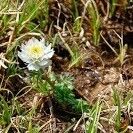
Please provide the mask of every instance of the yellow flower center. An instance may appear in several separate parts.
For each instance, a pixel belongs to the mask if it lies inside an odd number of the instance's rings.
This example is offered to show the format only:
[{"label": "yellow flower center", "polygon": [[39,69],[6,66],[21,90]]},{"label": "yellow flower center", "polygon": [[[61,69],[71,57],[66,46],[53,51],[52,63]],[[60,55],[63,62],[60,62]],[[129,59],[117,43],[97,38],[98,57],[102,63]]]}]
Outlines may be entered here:
[{"label": "yellow flower center", "polygon": [[36,58],[36,59],[41,57],[42,56],[44,52],[43,53],[43,48],[40,46],[35,45],[31,47],[30,47],[28,52],[30,57],[35,58]]}]

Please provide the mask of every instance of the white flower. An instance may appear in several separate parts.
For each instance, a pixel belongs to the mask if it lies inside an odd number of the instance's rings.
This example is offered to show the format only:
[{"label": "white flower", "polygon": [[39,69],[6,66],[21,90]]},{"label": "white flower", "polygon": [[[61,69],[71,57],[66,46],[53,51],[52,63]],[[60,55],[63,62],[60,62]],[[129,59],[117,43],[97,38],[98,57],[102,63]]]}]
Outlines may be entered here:
[{"label": "white flower", "polygon": [[52,48],[51,50],[51,45],[45,46],[45,41],[43,39],[39,41],[39,40],[35,38],[32,38],[28,41],[24,43],[26,44],[22,44],[21,49],[21,53],[19,50],[18,55],[18,56],[21,60],[27,64],[29,65],[27,66],[29,70],[36,70],[36,71],[40,69],[40,68],[44,68],[49,66],[50,64],[51,66],[52,61],[50,59],[53,55],[54,54],[54,50]]}]

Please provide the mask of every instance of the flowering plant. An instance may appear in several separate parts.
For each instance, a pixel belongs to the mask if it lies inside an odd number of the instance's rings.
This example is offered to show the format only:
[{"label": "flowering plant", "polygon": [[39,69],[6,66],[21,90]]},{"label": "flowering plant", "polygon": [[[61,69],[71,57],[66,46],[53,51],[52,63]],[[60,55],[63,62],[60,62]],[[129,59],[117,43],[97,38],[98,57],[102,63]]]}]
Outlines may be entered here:
[{"label": "flowering plant", "polygon": [[38,71],[41,68],[45,68],[49,66],[50,64],[51,66],[52,61],[50,59],[53,55],[54,54],[54,50],[52,48],[51,50],[51,45],[46,46],[45,43],[44,39],[40,40],[37,39],[33,37],[34,38],[32,38],[26,42],[24,43],[26,44],[22,44],[21,49],[21,53],[19,50],[18,55],[18,56],[21,60],[27,64],[28,64],[27,66],[29,70],[34,70]]}]

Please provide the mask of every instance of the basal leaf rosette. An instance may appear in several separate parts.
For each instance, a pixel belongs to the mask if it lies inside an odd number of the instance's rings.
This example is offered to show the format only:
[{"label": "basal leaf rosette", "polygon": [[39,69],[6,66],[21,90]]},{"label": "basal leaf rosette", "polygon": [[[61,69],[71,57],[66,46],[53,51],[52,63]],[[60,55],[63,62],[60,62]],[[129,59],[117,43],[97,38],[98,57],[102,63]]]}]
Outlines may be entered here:
[{"label": "basal leaf rosette", "polygon": [[44,39],[40,40],[37,39],[33,37],[34,38],[32,38],[23,44],[22,43],[20,50],[22,51],[18,51],[18,56],[21,60],[27,64],[27,68],[30,70],[34,70],[37,71],[41,68],[43,69],[51,65],[52,63],[53,62],[49,59],[54,55],[54,50],[52,49],[50,44],[46,46]]}]

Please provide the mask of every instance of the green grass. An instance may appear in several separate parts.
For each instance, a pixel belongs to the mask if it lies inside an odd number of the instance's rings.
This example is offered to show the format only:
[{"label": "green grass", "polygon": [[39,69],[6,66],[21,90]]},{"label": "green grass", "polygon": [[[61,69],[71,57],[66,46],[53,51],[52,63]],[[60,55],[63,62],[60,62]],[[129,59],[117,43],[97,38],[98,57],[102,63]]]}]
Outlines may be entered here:
[{"label": "green grass", "polygon": [[[98,95],[96,99],[92,103],[85,100],[91,97],[86,97],[86,93],[84,90],[84,86],[80,87],[81,93],[77,95],[78,92],[75,83],[75,79],[81,69],[86,69],[82,73],[86,75],[90,70],[96,69],[102,66],[97,66],[97,62],[91,56],[94,50],[93,46],[97,46],[95,51],[98,51],[100,42],[105,41],[106,43],[114,53],[116,58],[115,63],[119,62],[120,64],[119,68],[122,69],[124,64],[127,60],[127,50],[128,45],[123,43],[123,32],[120,36],[115,30],[114,33],[117,37],[119,41],[118,48],[117,50],[107,42],[106,37],[104,38],[102,34],[100,34],[104,25],[97,3],[93,0],[87,1],[85,4],[84,1],[74,0],[70,1],[71,7],[68,11],[66,5],[60,1],[53,1],[57,2],[54,6],[47,0],[1,0],[0,9],[0,52],[4,53],[5,59],[3,60],[0,56],[0,61],[3,61],[8,68],[6,69],[0,67],[0,132],[8,133],[13,132],[18,132],[39,133],[43,132],[43,129],[50,127],[51,132],[54,128],[53,123],[57,126],[59,121],[64,125],[64,121],[56,119],[56,115],[52,108],[60,108],[68,114],[74,114],[76,118],[72,117],[70,121],[65,123],[66,124],[65,128],[60,132],[68,132],[74,130],[76,131],[77,127],[83,127],[85,133],[98,133],[101,131],[105,131],[104,125],[112,128],[114,133],[121,133],[128,132],[128,126],[131,126],[130,118],[127,118],[127,122],[124,127],[122,121],[123,118],[122,113],[132,113],[133,109],[133,96],[132,91],[126,92],[121,92],[121,88],[112,86],[113,90],[110,99],[112,104],[108,105],[104,98]],[[61,56],[65,53],[60,54],[56,53],[52,59],[54,61],[53,67],[49,67],[47,70],[33,71],[28,71],[26,67],[18,58],[18,51],[23,43],[32,37],[36,37],[37,39],[44,38],[47,42],[52,43],[52,48],[57,48],[58,44],[67,50],[71,59],[67,59]],[[110,0],[109,17],[115,15],[117,0]],[[17,83],[12,86],[10,79],[16,75],[18,75],[26,85],[24,88],[20,85],[24,83]],[[52,22],[55,18],[59,19],[59,24],[63,22],[65,24],[56,26],[56,22]],[[59,107],[54,107],[52,100],[55,100]],[[70,18],[68,19],[67,13],[70,9]],[[90,42],[90,46],[86,46],[86,41]],[[86,88],[89,90],[96,85]],[[89,60],[85,65],[85,59]],[[61,18],[64,14],[65,20]],[[97,52],[94,52],[95,58]],[[75,74],[75,70],[79,71]],[[61,7],[61,10],[56,7]],[[83,7],[83,10],[78,7]],[[89,49],[88,53],[85,52]],[[89,32],[87,31],[89,26]],[[102,53],[107,51],[101,51]],[[54,67],[57,64],[57,68]]]},{"label": "green grass", "polygon": [[118,132],[120,132],[121,120],[121,100],[117,91],[114,89],[113,92],[114,105],[117,106],[115,120],[115,130]]},{"label": "green grass", "polygon": [[117,3],[117,0],[111,0],[110,3],[110,9],[109,16],[112,17],[114,15]]},{"label": "green grass", "polygon": [[88,3],[87,7],[87,11],[89,15],[91,20],[90,21],[90,25],[92,29],[93,42],[95,46],[98,46],[100,41],[100,28],[101,26],[100,15],[98,11],[97,5],[96,5],[95,1],[91,0],[93,1],[88,1],[87,5]]},{"label": "green grass", "polygon": [[[113,98],[114,104],[116,107],[116,109],[114,119],[115,132],[120,133],[118,132],[123,133],[124,133],[128,130],[127,126],[129,125],[125,125],[123,128],[122,121],[122,113],[124,109],[130,110],[132,108],[130,108],[132,101],[131,103],[132,99],[132,92],[127,93],[127,96],[124,98],[120,95],[116,89],[115,87],[113,90]],[[130,120],[126,119],[127,122],[130,122],[128,121]]]},{"label": "green grass", "polygon": [[100,116],[101,108],[102,107],[99,100],[98,100],[96,104],[94,106],[90,111],[88,114],[88,119],[89,119],[86,123],[86,133],[97,133],[99,124],[99,120]]},{"label": "green grass", "polygon": [[107,45],[114,53],[116,57],[115,61],[114,59],[114,64],[116,62],[120,62],[121,66],[126,62],[126,56],[127,58],[126,52],[127,54],[128,45],[127,44],[123,44],[123,35],[122,37],[119,35],[114,31],[114,32],[117,36],[119,40],[119,50],[118,51],[109,44],[105,38],[106,37],[103,37],[102,33],[101,36],[103,40],[104,40]]}]

